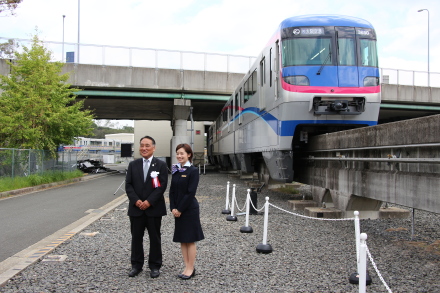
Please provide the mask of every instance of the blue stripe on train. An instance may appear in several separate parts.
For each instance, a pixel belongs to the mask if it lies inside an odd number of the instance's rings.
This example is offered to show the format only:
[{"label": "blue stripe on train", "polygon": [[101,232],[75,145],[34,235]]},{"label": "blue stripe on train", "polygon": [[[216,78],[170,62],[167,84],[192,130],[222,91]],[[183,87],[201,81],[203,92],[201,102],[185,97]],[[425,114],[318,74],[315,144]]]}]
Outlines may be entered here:
[{"label": "blue stripe on train", "polygon": [[258,116],[265,121],[276,134],[282,136],[293,136],[295,130],[298,125],[303,124],[355,124],[359,125],[372,126],[377,125],[377,121],[345,120],[291,120],[281,121],[279,120],[271,114],[270,114],[265,111],[259,111],[259,109],[255,107],[249,107],[244,110],[230,121],[230,123],[236,120],[240,116],[246,113],[251,114]]}]

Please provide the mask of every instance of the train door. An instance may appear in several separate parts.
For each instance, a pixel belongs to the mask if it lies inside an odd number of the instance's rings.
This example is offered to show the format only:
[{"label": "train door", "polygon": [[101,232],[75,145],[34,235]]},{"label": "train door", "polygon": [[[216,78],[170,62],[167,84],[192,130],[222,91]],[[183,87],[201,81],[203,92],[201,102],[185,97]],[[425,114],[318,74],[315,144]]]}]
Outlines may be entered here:
[{"label": "train door", "polygon": [[[243,94],[242,93],[242,89],[241,87],[237,94],[236,98],[238,98],[238,102],[237,105],[239,113],[238,120],[238,124],[241,125],[242,123],[242,114],[241,116],[242,108],[242,102],[243,104],[242,98]],[[238,126],[237,128],[239,128]]]},{"label": "train door", "polygon": [[277,41],[273,49],[273,59],[271,60],[273,73],[272,72],[273,77],[273,81],[274,97],[276,101],[278,99],[279,85],[279,41]]},{"label": "train door", "polygon": [[238,129],[238,125],[240,124],[240,105],[239,96],[239,92],[238,90],[235,94],[234,107],[234,124],[238,124],[234,127],[234,130]]},{"label": "train door", "polygon": [[266,105],[265,96],[265,91],[264,87],[265,77],[265,59],[264,55],[262,59],[260,62],[260,75],[259,73],[260,78],[258,83],[259,89],[259,104],[260,110],[261,110],[265,109]]},{"label": "train door", "polygon": [[338,72],[338,77],[339,87],[359,87],[359,77],[358,69],[356,61],[357,51],[355,31],[355,27],[335,27],[337,59],[338,64],[337,68]]},{"label": "train door", "polygon": [[230,129],[234,126],[231,126],[232,123],[230,123],[232,115],[231,114],[233,106],[233,100],[231,99],[229,103],[227,105],[225,111],[225,118],[224,120],[227,124],[227,131],[228,133],[232,130]]}]

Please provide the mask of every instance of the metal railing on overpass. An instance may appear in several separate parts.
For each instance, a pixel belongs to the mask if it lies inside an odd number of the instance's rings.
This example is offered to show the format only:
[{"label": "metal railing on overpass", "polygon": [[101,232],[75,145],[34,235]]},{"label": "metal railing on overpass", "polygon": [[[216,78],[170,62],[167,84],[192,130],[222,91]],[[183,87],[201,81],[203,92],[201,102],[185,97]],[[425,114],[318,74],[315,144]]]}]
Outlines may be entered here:
[{"label": "metal railing on overpass", "polygon": [[[44,41],[44,45],[53,53],[52,60],[70,63],[110,66],[123,66],[153,68],[190,70],[222,72],[241,73],[247,72],[257,57],[238,55],[213,53],[186,51],[146,48],[115,46],[88,44],[83,44],[62,42]],[[18,52],[21,46],[30,46],[32,40],[26,39],[11,39],[0,37],[0,43],[10,40],[19,45]]]},{"label": "metal railing on overpass", "polygon": [[380,68],[381,83],[402,85],[415,86],[421,86],[428,87],[428,78],[430,82],[430,87],[440,87],[440,73],[438,72],[416,71],[398,69]]},{"label": "metal railing on overpass", "polygon": [[[248,56],[227,54],[200,52],[145,48],[88,44],[69,43],[65,42],[44,41],[45,46],[53,53],[53,61],[59,61],[71,63],[110,66],[124,66],[169,69],[191,70],[236,73],[244,73],[248,71],[250,67],[257,58],[254,56]],[[380,68],[381,83],[385,83],[412,86],[423,86],[440,87],[440,72],[434,72]],[[32,40],[28,39],[12,39],[0,37],[0,42],[10,41],[21,46],[29,46]]]}]

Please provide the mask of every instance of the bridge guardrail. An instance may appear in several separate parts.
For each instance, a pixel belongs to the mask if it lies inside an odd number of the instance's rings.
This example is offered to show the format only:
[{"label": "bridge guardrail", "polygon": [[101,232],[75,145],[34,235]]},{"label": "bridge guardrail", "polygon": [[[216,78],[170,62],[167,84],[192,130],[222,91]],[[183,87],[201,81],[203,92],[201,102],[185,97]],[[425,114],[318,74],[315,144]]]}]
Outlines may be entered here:
[{"label": "bridge guardrail", "polygon": [[[239,55],[173,50],[146,48],[86,44],[46,41],[42,41],[45,45],[53,54],[53,61],[59,61],[71,63],[112,66],[122,66],[156,68],[207,71],[239,73],[246,73],[257,57]],[[12,39],[16,44],[29,46],[32,40],[26,39]],[[0,43],[11,39],[0,37]]]},{"label": "bridge guardrail", "polygon": [[440,72],[415,71],[399,69],[381,68],[380,69],[381,83],[402,85],[415,86],[421,86],[440,87]]},{"label": "bridge guardrail", "polygon": [[[244,73],[248,71],[250,67],[257,58],[254,56],[249,56],[226,54],[186,51],[146,48],[73,43],[48,41],[43,41],[47,48],[51,50],[53,54],[53,61],[59,61],[71,63],[111,66],[122,66],[156,68],[221,72]],[[423,86],[440,87],[440,72],[415,71],[409,70],[384,68],[380,68],[381,83],[415,86]],[[13,39],[14,43],[27,46],[33,41],[29,39],[14,39],[0,37],[0,42],[5,42]]]}]

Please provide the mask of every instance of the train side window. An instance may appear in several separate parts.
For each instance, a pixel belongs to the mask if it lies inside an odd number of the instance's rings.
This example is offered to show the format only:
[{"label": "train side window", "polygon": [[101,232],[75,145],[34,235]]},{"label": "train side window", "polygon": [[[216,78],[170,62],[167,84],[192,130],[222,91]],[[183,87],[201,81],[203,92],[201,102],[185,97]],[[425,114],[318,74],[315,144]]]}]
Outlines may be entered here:
[{"label": "train side window", "polygon": [[234,111],[233,100],[231,100],[231,103],[229,107],[229,116],[228,121],[233,118]]},{"label": "train side window", "polygon": [[229,105],[226,105],[226,110],[225,108],[222,114],[223,114],[223,122],[226,122],[228,117],[228,109]]},{"label": "train side window", "polygon": [[243,100],[245,104],[249,99],[250,95],[249,97],[249,78],[244,84],[244,98]]},{"label": "train side window", "polygon": [[244,85],[244,103],[246,103],[257,91],[257,70],[255,69],[252,74],[251,74],[247,80]]},{"label": "train side window", "polygon": [[255,95],[257,91],[257,80],[258,82],[257,75],[257,70],[253,70],[255,71],[253,72],[251,77],[252,79],[252,95]]},{"label": "train side window", "polygon": [[[240,113],[241,113],[242,97],[243,96],[242,92],[242,88],[241,87],[237,94],[238,96],[238,104],[237,102],[238,108],[237,108],[239,112]],[[239,124],[243,123],[242,122],[242,117],[243,116],[239,115]]]},{"label": "train side window", "polygon": [[236,116],[240,111],[239,97],[239,93],[237,92],[235,96],[235,103],[234,108],[236,112]]},{"label": "train side window", "polygon": [[361,61],[362,66],[367,66],[378,67],[378,59],[377,54],[376,41],[375,40],[367,39],[360,39],[360,43]]},{"label": "train side window", "polygon": [[265,77],[266,77],[265,72],[265,58],[263,58],[260,63],[260,83],[262,87],[265,83],[266,82]]}]

